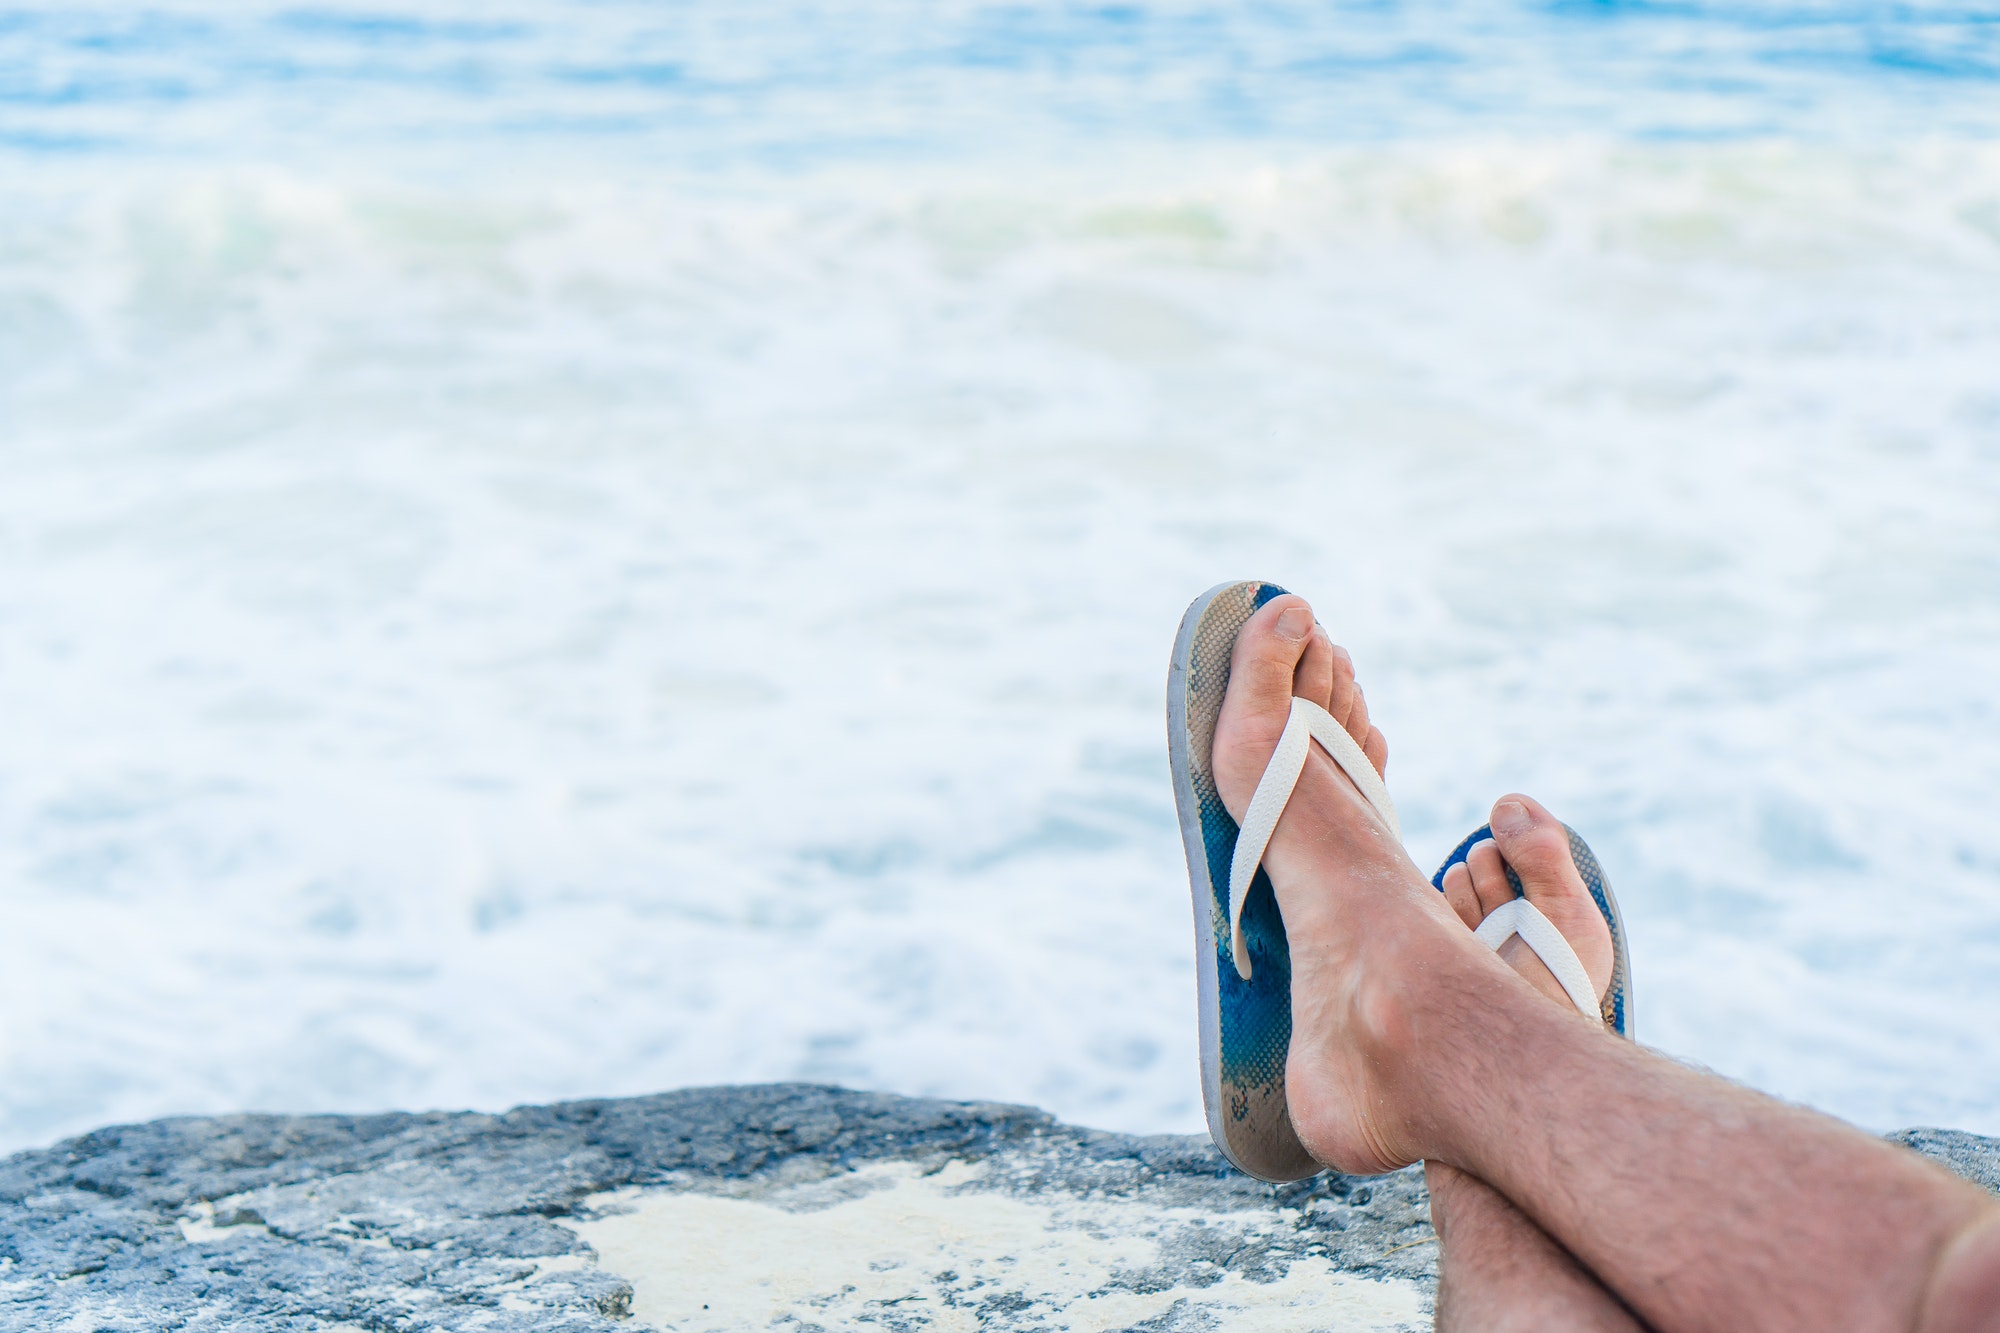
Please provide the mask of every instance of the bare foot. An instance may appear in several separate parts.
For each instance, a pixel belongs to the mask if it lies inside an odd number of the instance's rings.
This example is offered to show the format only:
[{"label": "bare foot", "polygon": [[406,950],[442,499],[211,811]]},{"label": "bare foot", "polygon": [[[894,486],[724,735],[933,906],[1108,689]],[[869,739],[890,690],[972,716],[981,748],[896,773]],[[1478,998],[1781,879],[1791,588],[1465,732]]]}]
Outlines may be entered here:
[{"label": "bare foot", "polygon": [[[1423,1156],[1399,1105],[1418,1096],[1401,1085],[1402,1057],[1415,1046],[1414,1012],[1406,1001],[1413,978],[1435,979],[1463,969],[1504,973],[1435,891],[1332,758],[1315,745],[1263,858],[1285,923],[1292,968],[1293,1035],[1287,1063],[1287,1097],[1295,1130],[1316,1160],[1353,1174],[1386,1173]],[[1240,630],[1232,657],[1230,682],[1214,736],[1213,767],[1221,800],[1240,822],[1284,728],[1294,694],[1322,705],[1347,729],[1380,772],[1386,765],[1386,742],[1372,725],[1348,655],[1332,643],[1302,598],[1286,594],[1263,606]]]},{"label": "bare foot", "polygon": [[[1489,1182],[1657,1328],[1915,1328],[1931,1333],[1987,1333],[2000,1280],[2000,1222],[1990,1197],[1906,1152],[1840,1124],[1606,1038],[1562,1014],[1485,947],[1412,863],[1330,757],[1313,747],[1263,859],[1283,918],[1292,965],[1292,1032],[1285,1091],[1298,1137],[1320,1162],[1350,1173],[1382,1173],[1423,1157],[1444,1161]],[[1337,656],[1320,640],[1304,601],[1287,595],[1263,607],[1239,632],[1214,743],[1214,769],[1223,801],[1240,820],[1298,692],[1333,709]],[[1773,1282],[1772,1273],[1809,1274],[1809,1281]],[[1351,700],[1343,724],[1358,726]]]},{"label": "bare foot", "polygon": [[[1567,830],[1534,799],[1513,793],[1494,803],[1489,822],[1494,837],[1481,840],[1469,850],[1465,861],[1447,871],[1442,885],[1446,899],[1468,927],[1476,929],[1488,914],[1517,895],[1507,873],[1510,867],[1521,882],[1523,895],[1554,925],[1578,956],[1601,1002],[1609,985],[1615,960],[1610,930],[1579,874],[1571,854]],[[1541,992],[1572,1009],[1565,990],[1537,954],[1516,935],[1500,947],[1499,956]]]},{"label": "bare foot", "polygon": [[[1292,1033],[1285,1092],[1298,1137],[1319,1161],[1348,1173],[1383,1173],[1423,1157],[1443,1161],[1490,1183],[1656,1328],[1924,1329],[1924,1333],[1988,1333],[2000,1284],[2000,1220],[1988,1195],[1903,1151],[1836,1122],[1662,1059],[1565,1016],[1474,937],[1324,751],[1313,746],[1263,859],[1285,926],[1292,967]],[[1212,754],[1221,798],[1240,821],[1285,723],[1295,691],[1334,711],[1338,659],[1300,598],[1281,596],[1263,608],[1239,631]],[[1358,700],[1346,701],[1342,724],[1355,731]],[[1809,1281],[1773,1282],[1772,1273],[1809,1274]]]}]

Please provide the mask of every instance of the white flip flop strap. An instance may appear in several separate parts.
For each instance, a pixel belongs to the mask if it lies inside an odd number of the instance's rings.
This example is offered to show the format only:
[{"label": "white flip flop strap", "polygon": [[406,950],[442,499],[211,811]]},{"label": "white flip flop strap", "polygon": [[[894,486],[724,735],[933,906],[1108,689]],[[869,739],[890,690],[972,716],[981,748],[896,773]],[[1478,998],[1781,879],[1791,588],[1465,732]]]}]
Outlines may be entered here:
[{"label": "white flip flop strap", "polygon": [[1516,898],[1505,903],[1487,915],[1475,932],[1480,940],[1496,951],[1512,936],[1518,935],[1541,959],[1560,983],[1578,1010],[1593,1021],[1602,1021],[1594,988],[1580,960],[1562,935],[1527,898]]},{"label": "white flip flop strap", "polygon": [[1239,977],[1249,981],[1253,969],[1241,925],[1241,917],[1251,884],[1271,837],[1302,772],[1311,742],[1316,740],[1350,778],[1399,843],[1402,839],[1396,812],[1380,776],[1354,739],[1325,709],[1303,698],[1293,697],[1289,718],[1246,812],[1235,848],[1230,875],[1230,913],[1232,954]]}]

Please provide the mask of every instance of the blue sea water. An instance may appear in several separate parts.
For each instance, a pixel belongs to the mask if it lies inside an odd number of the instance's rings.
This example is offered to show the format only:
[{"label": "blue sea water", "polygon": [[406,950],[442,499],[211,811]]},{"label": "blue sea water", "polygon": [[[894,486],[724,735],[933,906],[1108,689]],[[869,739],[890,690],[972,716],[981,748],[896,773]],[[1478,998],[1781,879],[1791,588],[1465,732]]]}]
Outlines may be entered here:
[{"label": "blue sea water", "polygon": [[714,169],[1088,155],[1118,144],[1328,144],[1489,133],[1710,139],[1773,134],[1896,136],[1993,132],[2000,67],[2000,17],[1989,7],[1958,3],[1528,3],[1263,0],[1259,3],[806,3],[766,0],[731,5],[580,0],[576,3],[341,5],[171,3],[155,6],[15,6],[0,14],[0,143],[53,153],[164,154],[176,160],[376,156],[386,151],[600,159],[611,165]]},{"label": "blue sea water", "polygon": [[1198,1128],[1187,894],[1165,770],[1161,689],[1180,608],[1223,578],[1266,576],[1306,593],[1360,662],[1414,855],[1428,868],[1509,788],[1537,794],[1591,839],[1629,913],[1642,1039],[1872,1126],[2000,1124],[2000,58],[2000,15],[1965,4],[255,4],[0,7],[0,1148],[165,1112],[480,1105],[774,1077],[1031,1102],[1110,1128]]}]

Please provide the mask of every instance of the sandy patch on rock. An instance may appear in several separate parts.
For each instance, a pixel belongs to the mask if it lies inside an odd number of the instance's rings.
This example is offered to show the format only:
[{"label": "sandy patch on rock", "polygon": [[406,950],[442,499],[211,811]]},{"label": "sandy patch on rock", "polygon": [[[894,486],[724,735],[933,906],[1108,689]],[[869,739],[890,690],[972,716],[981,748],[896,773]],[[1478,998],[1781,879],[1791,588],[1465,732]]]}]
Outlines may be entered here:
[{"label": "sandy patch on rock", "polygon": [[832,1180],[733,1197],[673,1190],[617,1191],[590,1200],[599,1217],[568,1223],[595,1249],[603,1266],[633,1284],[633,1315],[658,1329],[692,1333],[785,1325],[946,1331],[1043,1327],[1088,1331],[1121,1329],[1165,1316],[1172,1327],[1255,1327],[1262,1333],[1408,1329],[1428,1326],[1427,1301],[1415,1283],[1342,1273],[1323,1257],[1295,1258],[1247,1276],[1224,1262],[1288,1220],[1284,1213],[1208,1213],[1056,1191],[1014,1192],[981,1170],[956,1163],[928,1174],[913,1164],[884,1162]]}]

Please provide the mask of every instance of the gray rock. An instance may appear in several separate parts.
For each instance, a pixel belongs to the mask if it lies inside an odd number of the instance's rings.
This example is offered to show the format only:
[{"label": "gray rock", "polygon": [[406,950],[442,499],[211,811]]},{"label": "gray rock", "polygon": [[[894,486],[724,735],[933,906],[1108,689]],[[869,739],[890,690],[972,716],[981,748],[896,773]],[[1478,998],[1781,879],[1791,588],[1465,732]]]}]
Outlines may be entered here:
[{"label": "gray rock", "polygon": [[1892,1133],[1889,1138],[1938,1161],[1957,1174],[1996,1193],[2000,1193],[2000,1141],[1956,1130],[1929,1128],[1917,1128]]},{"label": "gray rock", "polygon": [[[921,1328],[1209,1328],[1255,1306],[1264,1328],[1411,1327],[1426,1323],[1436,1255],[1418,1171],[1367,1180],[1327,1174],[1289,1186],[1264,1186],[1226,1168],[1203,1137],[1131,1137],[1076,1129],[1026,1107],[927,1101],[799,1084],[697,1090],[484,1113],[184,1118],[107,1129],[0,1162],[0,1329],[586,1330],[763,1326]],[[2000,1185],[2000,1140],[1918,1129],[1897,1137],[1989,1187]],[[1338,1321],[1313,1315],[1331,1291],[1348,1303]]]}]

